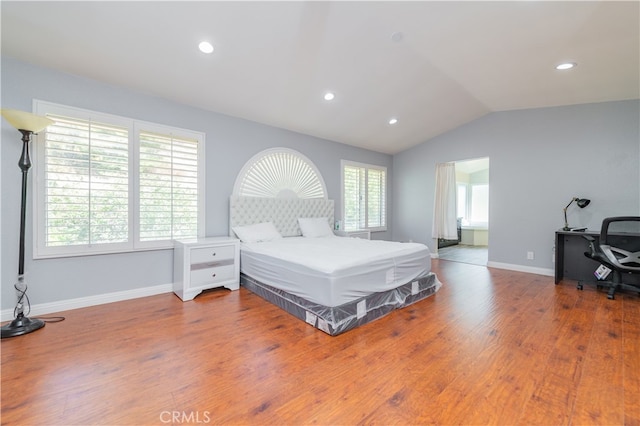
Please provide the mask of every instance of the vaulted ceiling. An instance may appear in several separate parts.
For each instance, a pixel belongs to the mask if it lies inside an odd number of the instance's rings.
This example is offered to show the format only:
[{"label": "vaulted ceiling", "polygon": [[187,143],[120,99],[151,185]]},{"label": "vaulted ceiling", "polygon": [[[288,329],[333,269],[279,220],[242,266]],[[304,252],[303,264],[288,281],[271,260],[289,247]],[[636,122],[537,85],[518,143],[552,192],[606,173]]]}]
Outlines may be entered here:
[{"label": "vaulted ceiling", "polygon": [[[1,1],[2,53],[34,64],[82,76],[192,106],[385,153],[394,154],[482,116],[489,112],[639,98],[640,28],[640,2],[533,1],[351,2],[334,1],[284,2],[55,2]],[[197,50],[203,39],[215,46],[211,55]],[[567,72],[554,69],[557,64],[569,61],[578,65]],[[322,98],[329,90],[336,95],[331,102]]]}]

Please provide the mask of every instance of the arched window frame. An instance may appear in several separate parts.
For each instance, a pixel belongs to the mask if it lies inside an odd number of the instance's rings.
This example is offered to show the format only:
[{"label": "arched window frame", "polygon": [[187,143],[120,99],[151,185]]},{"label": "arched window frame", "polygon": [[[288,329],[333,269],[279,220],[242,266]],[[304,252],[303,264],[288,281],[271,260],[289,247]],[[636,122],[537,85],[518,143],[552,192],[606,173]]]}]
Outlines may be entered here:
[{"label": "arched window frame", "polygon": [[236,179],[233,191],[233,196],[268,198],[318,198],[327,199],[327,192],[325,183],[318,169],[312,161],[299,152],[288,148],[279,147],[265,150],[258,153],[246,162]]}]

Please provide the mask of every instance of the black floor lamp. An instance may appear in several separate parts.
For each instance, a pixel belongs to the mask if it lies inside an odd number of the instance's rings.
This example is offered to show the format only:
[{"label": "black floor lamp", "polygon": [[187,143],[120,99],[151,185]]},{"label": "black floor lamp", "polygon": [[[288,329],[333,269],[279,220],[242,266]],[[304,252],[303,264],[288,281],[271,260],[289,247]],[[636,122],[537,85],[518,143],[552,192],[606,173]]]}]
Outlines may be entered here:
[{"label": "black floor lamp", "polygon": [[14,312],[15,319],[8,324],[1,327],[1,338],[12,337],[29,333],[44,327],[45,323],[41,320],[28,318],[24,314],[24,304],[27,298],[26,294],[27,286],[24,280],[25,223],[26,214],[27,184],[28,172],[31,166],[31,162],[29,154],[29,144],[32,135],[43,130],[54,122],[48,118],[21,111],[6,109],[2,109],[1,114],[9,123],[21,132],[23,144],[22,153],[18,163],[22,173],[22,184],[19,252],[18,277],[15,287],[17,294],[17,303]]}]

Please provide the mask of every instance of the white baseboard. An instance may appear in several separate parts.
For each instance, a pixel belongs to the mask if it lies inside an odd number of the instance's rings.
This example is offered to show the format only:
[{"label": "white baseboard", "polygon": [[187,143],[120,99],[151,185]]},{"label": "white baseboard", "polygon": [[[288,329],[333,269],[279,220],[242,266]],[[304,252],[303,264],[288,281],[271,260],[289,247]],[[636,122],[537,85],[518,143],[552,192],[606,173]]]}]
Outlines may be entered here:
[{"label": "white baseboard", "polygon": [[[109,303],[173,292],[173,284],[166,284],[155,286],[98,295],[47,303],[32,305],[28,316],[36,316]],[[487,266],[496,268],[549,276],[555,276],[555,271],[550,269],[488,261]],[[13,307],[12,309],[6,309],[0,312],[0,321],[11,321],[14,317]],[[431,258],[438,258],[437,253],[432,253]]]},{"label": "white baseboard", "polygon": [[[498,262],[488,261],[486,266],[501,269],[511,270],[516,271],[548,276],[555,276],[555,270],[551,269],[535,267],[530,267],[521,265],[504,263]],[[431,259],[438,259],[439,257],[438,253],[431,253]]]},{"label": "white baseboard", "polygon": [[[33,305],[28,315],[30,317],[81,308],[143,297],[172,292],[173,288],[173,284],[166,284],[155,286],[104,294],[60,301]],[[13,308],[1,311],[0,316],[0,321],[9,321],[15,318]]]},{"label": "white baseboard", "polygon": [[487,264],[488,267],[510,270],[529,273],[540,275],[551,276],[555,276],[555,271],[552,269],[525,266],[521,265],[489,261]]}]

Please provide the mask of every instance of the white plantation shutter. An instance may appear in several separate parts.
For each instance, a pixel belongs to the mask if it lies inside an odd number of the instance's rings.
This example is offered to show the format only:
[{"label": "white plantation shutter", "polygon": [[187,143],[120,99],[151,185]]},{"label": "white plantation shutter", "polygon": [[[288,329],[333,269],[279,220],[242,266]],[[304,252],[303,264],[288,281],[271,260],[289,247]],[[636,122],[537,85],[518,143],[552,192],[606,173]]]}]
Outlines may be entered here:
[{"label": "white plantation shutter", "polygon": [[366,170],[364,167],[350,166],[343,167],[343,184],[344,198],[343,202],[344,208],[344,230],[366,229],[365,202],[365,196]]},{"label": "white plantation shutter", "polygon": [[180,238],[197,237],[198,231],[198,140],[171,136],[148,132],[140,132],[140,152],[139,191],[140,195],[139,228],[140,241],[170,240]]},{"label": "white plantation shutter", "polygon": [[44,147],[45,189],[44,213],[45,217],[45,246],[89,245],[127,242],[129,230],[129,145],[127,128],[85,120],[49,115],[56,123],[47,128]]},{"label": "white plantation shutter", "polygon": [[378,228],[386,226],[386,202],[385,197],[386,171],[381,169],[368,168],[367,173],[367,228]]},{"label": "white plantation shutter", "polygon": [[204,134],[41,101],[34,101],[34,112],[50,117],[55,123],[38,135],[33,147],[37,159],[34,164],[36,204],[34,208],[34,257],[38,258],[121,252],[152,249],[173,248],[173,239],[200,237],[204,229]]},{"label": "white plantation shutter", "polygon": [[263,151],[250,159],[238,176],[241,177],[236,182],[233,193],[239,196],[269,198],[285,198],[289,197],[304,198],[326,198],[326,189],[320,174],[313,163],[300,153],[286,148],[274,148]]},{"label": "white plantation shutter", "polygon": [[386,168],[382,167],[343,161],[342,166],[343,212],[344,230],[351,230],[362,229],[381,230],[386,229]]}]

